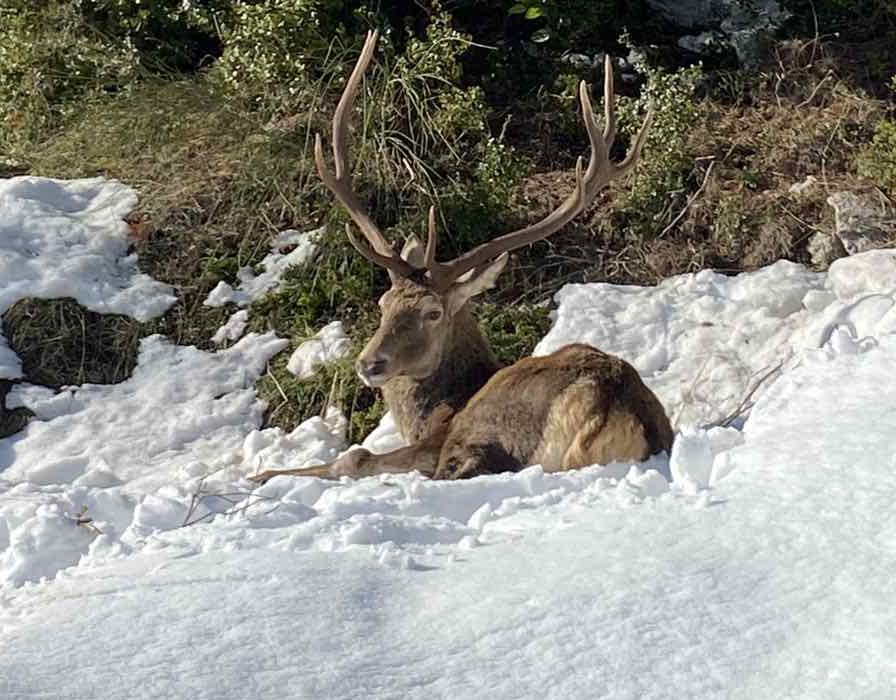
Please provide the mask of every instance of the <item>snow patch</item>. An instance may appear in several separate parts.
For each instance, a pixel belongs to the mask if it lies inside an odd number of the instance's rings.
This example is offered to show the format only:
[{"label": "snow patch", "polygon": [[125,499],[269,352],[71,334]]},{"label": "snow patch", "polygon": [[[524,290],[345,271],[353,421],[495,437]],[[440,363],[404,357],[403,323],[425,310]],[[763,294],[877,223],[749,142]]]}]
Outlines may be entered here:
[{"label": "snow patch", "polygon": [[[92,538],[84,531],[59,540],[66,546],[74,547],[68,556],[61,556],[58,545],[45,557],[40,532],[53,534],[73,525],[57,515],[89,504],[94,521],[117,523],[111,531],[98,524],[99,531],[112,536],[112,543],[133,544],[155,530],[181,526],[196,485],[207,480],[221,488],[240,479],[248,470],[239,457],[245,434],[260,426],[264,406],[257,400],[254,385],[270,358],[289,343],[270,334],[250,334],[228,349],[212,354],[193,347],[175,346],[159,335],[143,339],[136,369],[131,378],[117,385],[87,385],[69,388],[57,394],[40,386],[16,385],[10,393],[10,406],[26,406],[37,415],[23,431],[0,441],[0,529],[12,533],[9,546],[14,548],[0,559],[0,580],[16,584],[52,574],[77,562]],[[119,496],[130,499],[124,512]],[[312,447],[304,440],[296,450]],[[159,508],[162,502],[173,504],[168,508]],[[282,446],[278,455],[288,454]]]},{"label": "snow patch", "polygon": [[[20,299],[34,297],[47,299],[70,297],[92,311],[128,315],[142,322],[163,314],[176,300],[171,287],[137,271],[135,254],[128,254],[127,224],[122,219],[135,207],[137,200],[133,190],[118,182],[97,178],[67,181],[33,177],[17,177],[0,181],[0,314]],[[21,377],[21,365],[0,333],[0,379]]]},{"label": "snow patch", "polygon": [[228,341],[234,341],[242,337],[248,322],[248,310],[244,309],[235,312],[228,318],[227,322],[218,329],[212,337],[212,341],[217,345],[221,345]]},{"label": "snow patch", "polygon": [[315,336],[299,345],[288,360],[287,369],[300,379],[304,380],[313,376],[317,367],[340,359],[348,354],[350,347],[350,339],[346,336],[341,321],[334,321],[323,327]]},{"label": "snow patch", "polygon": [[[272,251],[260,262],[263,270],[260,274],[255,274],[252,267],[241,267],[237,273],[239,284],[236,289],[222,280],[210,293],[203,304],[213,307],[219,307],[229,303],[235,303],[238,307],[246,306],[276,287],[285,271],[292,266],[304,264],[312,258],[317,249],[316,239],[325,229],[321,228],[308,232],[286,231],[278,235],[272,242]],[[280,252],[285,248],[296,246],[288,253]]]}]

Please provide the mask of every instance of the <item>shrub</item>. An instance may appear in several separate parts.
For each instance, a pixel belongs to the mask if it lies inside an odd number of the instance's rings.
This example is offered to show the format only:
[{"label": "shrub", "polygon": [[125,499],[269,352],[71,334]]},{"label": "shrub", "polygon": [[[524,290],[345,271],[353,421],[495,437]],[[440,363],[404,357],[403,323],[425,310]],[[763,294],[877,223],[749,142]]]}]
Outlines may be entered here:
[{"label": "shrub", "polygon": [[35,3],[24,0],[4,0],[0,8],[0,149],[11,152],[27,141],[38,137],[53,124],[72,102],[86,94],[119,89],[135,80],[138,62],[137,53],[129,43],[102,35],[87,23],[77,4],[63,0]]},{"label": "shrub", "polygon": [[264,0],[257,3],[235,3],[222,33],[224,48],[217,67],[229,89],[237,94],[248,96],[258,102],[269,105],[305,97],[305,89],[314,82],[326,57],[330,37],[336,32],[335,13],[341,4],[340,0]]},{"label": "shrub", "polygon": [[131,87],[142,74],[195,69],[208,53],[218,53],[217,30],[219,21],[227,17],[232,0],[158,0],[149,3],[139,0],[49,0],[37,3],[30,0],[0,0],[0,149],[11,151],[39,138],[58,125],[61,118],[78,107],[79,100],[104,93],[114,93]]},{"label": "shrub", "polygon": [[[369,137],[364,161],[367,167],[373,167],[380,185],[397,191],[409,189],[431,198],[437,194],[436,181],[461,178],[475,167],[475,160],[471,159],[471,149],[487,140],[486,107],[481,90],[475,87],[462,88],[460,58],[469,47],[470,38],[452,29],[450,14],[440,13],[432,17],[424,38],[410,37],[403,54],[396,55],[388,38],[382,41],[386,54],[372,73],[372,87],[364,107],[363,126]],[[409,176],[417,180],[412,188],[406,188]]]},{"label": "shrub", "polygon": [[584,47],[613,43],[620,33],[628,27],[641,25],[650,18],[651,14],[646,3],[641,1],[603,0],[521,0],[512,3],[508,10],[509,15],[520,17],[527,21],[531,33],[528,38],[535,43],[552,43],[566,50],[579,51]]},{"label": "shrub", "polygon": [[520,183],[528,171],[528,164],[513,149],[490,137],[486,142],[478,144],[472,155],[476,164],[471,179],[454,185],[441,203],[441,211],[452,237],[449,243],[455,253],[461,252],[491,238],[518,223],[523,214],[520,192]]},{"label": "shrub", "polygon": [[654,112],[653,122],[643,150],[643,158],[631,179],[630,187],[618,205],[634,218],[647,231],[653,228],[652,220],[667,206],[669,194],[684,187],[685,179],[693,168],[688,146],[689,137],[699,118],[699,109],[695,94],[696,86],[702,75],[702,70],[698,65],[671,71],[649,65],[644,59],[638,59],[634,64],[646,81],[639,97],[632,99],[620,98],[618,102],[618,116],[621,133],[633,136],[650,108]]},{"label": "shrub", "polygon": [[668,191],[682,186],[682,177],[691,167],[686,149],[688,136],[699,118],[698,106],[694,95],[697,82],[701,76],[700,66],[693,66],[672,72],[639,61],[635,65],[646,81],[640,96],[633,100],[619,99],[619,118],[621,131],[633,136],[649,109],[653,110],[653,121],[644,149],[644,157],[635,177],[631,197],[636,201],[640,199],[650,200]]},{"label": "shrub", "polygon": [[403,52],[397,55],[395,42],[387,37],[381,39],[381,54],[370,70],[363,99],[359,99],[361,114],[355,117],[355,142],[352,148],[353,162],[363,164],[356,168],[356,185],[361,192],[368,192],[379,221],[396,226],[395,236],[423,232],[426,212],[431,204],[438,203],[444,224],[440,241],[446,253],[475,244],[494,234],[495,227],[516,219],[514,195],[526,170],[525,163],[510,148],[491,137],[487,121],[488,109],[480,88],[463,86],[461,59],[470,46],[470,39],[453,28],[449,14],[438,12],[432,16],[423,37],[409,37]]},{"label": "shrub", "polygon": [[845,25],[852,26],[858,21],[865,21],[892,26],[896,19],[896,0],[783,0],[782,5],[792,13],[792,23],[804,31],[813,32],[817,29],[823,32],[835,30]]},{"label": "shrub", "polygon": [[869,178],[884,190],[891,194],[896,194],[896,122],[885,118],[876,124],[872,141],[859,156],[858,167],[860,175]]},{"label": "shrub", "polygon": [[234,7],[239,5],[233,0],[132,0],[80,0],[79,4],[88,24],[104,35],[126,40],[139,53],[141,65],[153,71],[192,71],[210,57],[220,54],[219,28],[228,24]]}]

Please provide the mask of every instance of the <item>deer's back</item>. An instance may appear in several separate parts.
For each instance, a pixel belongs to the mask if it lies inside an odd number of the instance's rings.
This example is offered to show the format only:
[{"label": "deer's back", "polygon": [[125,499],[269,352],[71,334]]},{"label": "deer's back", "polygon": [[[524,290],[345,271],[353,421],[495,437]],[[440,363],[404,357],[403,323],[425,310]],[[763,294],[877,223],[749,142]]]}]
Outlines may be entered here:
[{"label": "deer's back", "polygon": [[481,473],[518,470],[529,464],[540,463],[548,471],[619,460],[642,460],[651,454],[671,448],[673,432],[663,407],[632,366],[623,360],[582,343],[566,346],[547,356],[527,358],[497,372],[454,419],[440,457],[438,476],[445,478],[465,477]]}]

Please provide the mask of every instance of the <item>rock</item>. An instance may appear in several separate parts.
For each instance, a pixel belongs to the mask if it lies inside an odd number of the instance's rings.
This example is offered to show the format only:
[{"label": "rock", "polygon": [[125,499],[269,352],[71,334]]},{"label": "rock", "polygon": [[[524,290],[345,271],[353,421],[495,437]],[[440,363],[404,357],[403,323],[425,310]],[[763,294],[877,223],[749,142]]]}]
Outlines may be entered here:
[{"label": "rock", "polygon": [[848,254],[852,255],[869,250],[891,246],[896,238],[896,213],[891,205],[881,197],[871,194],[842,191],[829,195],[827,202],[835,211],[835,234]]},{"label": "rock", "polygon": [[773,36],[776,31],[791,14],[776,0],[648,0],[648,4],[672,24],[688,32],[687,36],[680,37],[679,44],[682,48],[699,53],[711,53],[728,48],[733,49],[742,65],[753,66],[759,62],[765,45]]},{"label": "rock", "polygon": [[809,240],[807,248],[811,258],[811,263],[814,269],[821,271],[827,270],[831,263],[840,258],[848,256],[839,239],[827,233],[819,232],[815,232]]},{"label": "rock", "polygon": [[789,187],[788,192],[797,197],[806,196],[817,190],[820,183],[818,179],[812,175],[808,175],[802,182],[795,183]]}]

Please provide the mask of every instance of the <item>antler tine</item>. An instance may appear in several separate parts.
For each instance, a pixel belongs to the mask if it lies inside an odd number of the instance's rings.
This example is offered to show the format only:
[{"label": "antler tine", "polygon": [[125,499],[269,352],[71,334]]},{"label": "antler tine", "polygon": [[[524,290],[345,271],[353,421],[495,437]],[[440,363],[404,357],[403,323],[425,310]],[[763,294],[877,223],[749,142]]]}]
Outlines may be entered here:
[{"label": "antler tine", "polygon": [[625,159],[615,166],[618,174],[624,175],[636,165],[639,159],[655,114],[653,109],[649,108],[641,127],[634,139],[628,154]]},{"label": "antler tine", "polygon": [[435,259],[437,247],[437,238],[438,234],[436,224],[436,210],[434,206],[430,206],[428,216],[428,229],[427,242],[425,250],[424,263],[424,268],[430,270],[434,268],[436,263]]},{"label": "antler tine", "polygon": [[607,57],[604,65],[605,123],[602,135],[598,130],[587,88],[584,82],[580,83],[579,96],[583,119],[589,139],[590,155],[588,166],[583,175],[581,157],[576,163],[576,189],[551,213],[539,222],[499,237],[481,245],[448,262],[438,263],[433,260],[428,268],[433,282],[441,286],[449,285],[471,270],[482,267],[502,254],[546,238],[559,230],[585,209],[601,189],[614,179],[628,172],[638,161],[652,118],[652,112],[648,114],[625,159],[617,164],[610,161],[609,152],[615,138],[616,128],[613,93],[612,61]]},{"label": "antler tine", "polygon": [[604,69],[605,76],[604,83],[604,121],[605,121],[603,138],[607,150],[610,150],[615,140],[616,132],[615,104],[614,95],[614,80],[612,66],[612,61],[609,54],[605,54]]},{"label": "antler tine", "polygon": [[349,215],[361,231],[368,245],[362,245],[358,239],[349,232],[349,239],[357,250],[368,260],[387,269],[391,275],[406,276],[414,272],[414,268],[398,255],[361,204],[353,188],[352,178],[347,165],[346,148],[348,137],[348,123],[362,78],[373,56],[379,32],[369,31],[359,58],[346,84],[332,120],[332,149],[335,168],[335,176],[326,166],[320,134],[315,135],[314,155],[318,173],[322,180],[346,209]]},{"label": "antler tine", "polygon": [[381,254],[375,250],[370,242],[366,239],[359,239],[352,231],[350,225],[346,223],[345,228],[347,236],[350,242],[365,259],[374,264],[385,268],[389,271],[390,275],[397,275],[401,277],[405,277],[414,273],[415,269],[409,264],[398,256]]}]

